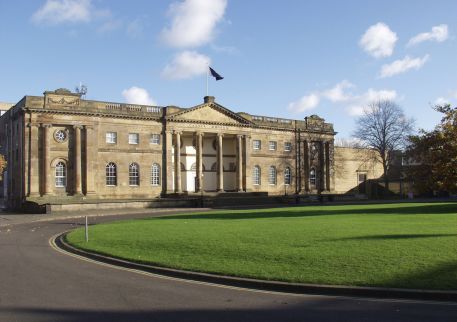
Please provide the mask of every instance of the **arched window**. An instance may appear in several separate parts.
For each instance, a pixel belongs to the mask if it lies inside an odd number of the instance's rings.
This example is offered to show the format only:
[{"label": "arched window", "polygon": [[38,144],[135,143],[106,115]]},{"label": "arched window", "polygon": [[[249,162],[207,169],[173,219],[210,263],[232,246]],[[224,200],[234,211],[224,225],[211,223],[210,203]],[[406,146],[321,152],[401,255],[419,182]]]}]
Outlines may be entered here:
[{"label": "arched window", "polygon": [[66,166],[64,162],[61,161],[57,163],[55,169],[55,186],[58,187],[65,187],[66,185]]},{"label": "arched window", "polygon": [[116,186],[117,184],[117,168],[115,163],[111,162],[109,162],[106,166],[105,168],[106,172],[106,185],[109,186]]},{"label": "arched window", "polygon": [[217,163],[215,163],[217,162],[213,163],[211,167],[211,171],[216,172],[217,170]]},{"label": "arched window", "polygon": [[196,163],[193,163],[191,166],[190,171],[196,171],[197,168]]},{"label": "arched window", "polygon": [[309,175],[309,181],[311,186],[315,186],[316,184],[316,170],[313,168],[311,168]]},{"label": "arched window", "polygon": [[186,169],[183,163],[181,163],[180,166],[180,168],[182,172],[185,171],[186,171]]},{"label": "arched window", "polygon": [[269,169],[269,180],[268,180],[270,185],[276,185],[277,181],[277,175],[276,168],[274,166],[270,166]]},{"label": "arched window", "polygon": [[139,172],[139,165],[136,163],[131,163],[129,166],[129,185],[132,186],[138,186],[140,181]]},{"label": "arched window", "polygon": [[291,183],[291,171],[290,167],[286,167],[284,171],[284,184],[286,185],[290,185]]},{"label": "arched window", "polygon": [[154,163],[151,168],[151,184],[154,186],[159,186],[160,184],[160,166],[156,163]]},{"label": "arched window", "polygon": [[252,175],[253,185],[260,185],[261,183],[261,170],[259,166],[254,166],[253,169]]}]

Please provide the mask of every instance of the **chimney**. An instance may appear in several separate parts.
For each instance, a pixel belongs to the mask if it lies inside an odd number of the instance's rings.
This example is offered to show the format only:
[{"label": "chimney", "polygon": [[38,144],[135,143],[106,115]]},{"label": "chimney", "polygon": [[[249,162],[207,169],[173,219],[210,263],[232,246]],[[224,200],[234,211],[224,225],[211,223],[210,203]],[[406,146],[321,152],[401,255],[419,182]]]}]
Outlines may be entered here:
[{"label": "chimney", "polygon": [[204,99],[204,103],[213,103],[215,101],[215,97],[213,96],[205,96]]}]

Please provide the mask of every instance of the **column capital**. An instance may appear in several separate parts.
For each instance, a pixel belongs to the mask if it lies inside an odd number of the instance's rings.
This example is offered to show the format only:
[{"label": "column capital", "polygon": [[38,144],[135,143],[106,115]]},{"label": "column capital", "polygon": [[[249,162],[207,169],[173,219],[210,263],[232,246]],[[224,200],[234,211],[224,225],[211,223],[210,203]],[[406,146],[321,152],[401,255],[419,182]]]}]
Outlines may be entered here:
[{"label": "column capital", "polygon": [[42,123],[39,125],[44,128],[51,128],[52,126],[52,124],[48,124]]},{"label": "column capital", "polygon": [[236,135],[237,139],[242,139],[244,136],[245,135],[239,134]]},{"label": "column capital", "polygon": [[178,130],[173,130],[173,133],[177,135],[182,135],[183,132]]},{"label": "column capital", "polygon": [[194,134],[197,136],[204,136],[204,132],[198,131],[197,130]]},{"label": "column capital", "polygon": [[38,123],[32,123],[30,122],[26,124],[26,127],[30,128],[33,127],[40,127],[40,124]]},{"label": "column capital", "polygon": [[222,137],[225,135],[222,133],[216,133],[216,136],[218,137]]},{"label": "column capital", "polygon": [[83,127],[83,125],[77,124],[78,125],[73,125],[74,130],[75,129],[79,129],[80,131]]}]

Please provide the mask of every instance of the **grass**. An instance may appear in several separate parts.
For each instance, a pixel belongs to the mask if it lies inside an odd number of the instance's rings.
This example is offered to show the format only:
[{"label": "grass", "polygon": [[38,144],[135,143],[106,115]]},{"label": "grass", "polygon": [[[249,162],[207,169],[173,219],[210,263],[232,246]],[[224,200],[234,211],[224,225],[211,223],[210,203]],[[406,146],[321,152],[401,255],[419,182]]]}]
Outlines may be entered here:
[{"label": "grass", "polygon": [[293,282],[367,286],[457,290],[457,203],[403,203],[399,204],[328,206],[314,206],[251,210],[233,210],[126,221],[90,226],[90,242],[84,243],[84,229],[77,229],[67,236],[68,242],[80,248],[131,260],[169,267],[237,276]]}]

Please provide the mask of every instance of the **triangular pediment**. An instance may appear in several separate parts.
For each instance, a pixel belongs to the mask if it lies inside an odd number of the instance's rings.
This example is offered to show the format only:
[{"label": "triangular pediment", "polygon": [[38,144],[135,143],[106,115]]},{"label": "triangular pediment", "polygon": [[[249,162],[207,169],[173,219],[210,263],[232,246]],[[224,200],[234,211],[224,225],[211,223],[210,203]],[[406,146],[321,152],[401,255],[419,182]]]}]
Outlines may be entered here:
[{"label": "triangular pediment", "polygon": [[186,110],[177,113],[169,116],[168,119],[178,121],[195,121],[207,123],[239,124],[250,124],[251,122],[241,116],[218,104],[214,103],[208,104],[202,104]]}]

